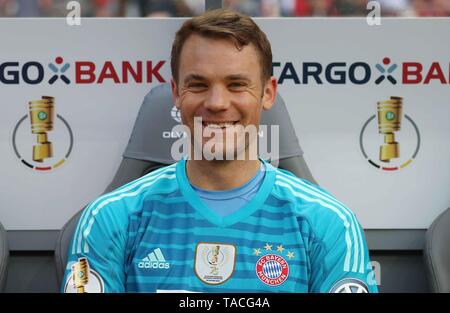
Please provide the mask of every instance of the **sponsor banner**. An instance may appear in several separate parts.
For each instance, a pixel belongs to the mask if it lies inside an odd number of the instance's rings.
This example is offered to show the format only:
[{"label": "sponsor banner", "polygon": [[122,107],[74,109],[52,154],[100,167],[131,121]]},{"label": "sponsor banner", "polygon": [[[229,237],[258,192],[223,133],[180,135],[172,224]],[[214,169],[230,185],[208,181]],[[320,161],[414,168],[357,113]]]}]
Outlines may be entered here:
[{"label": "sponsor banner", "polygon": [[[450,45],[446,39],[450,19],[383,19],[381,26],[368,26],[365,18],[339,19],[319,19],[255,19],[271,40],[273,52],[273,73],[278,79],[280,92],[286,103],[310,169],[317,181],[355,212],[364,228],[427,228],[435,217],[449,205],[450,161]],[[59,229],[76,212],[103,192],[116,172],[143,98],[152,87],[170,81],[170,51],[173,37],[184,19],[85,19],[81,26],[68,26],[63,19],[2,19],[0,23],[0,35],[3,47],[0,51],[0,93],[3,105],[0,117],[0,189],[0,219],[7,229]],[[178,118],[177,112],[172,112],[174,118]],[[153,266],[150,261],[143,266]]]}]

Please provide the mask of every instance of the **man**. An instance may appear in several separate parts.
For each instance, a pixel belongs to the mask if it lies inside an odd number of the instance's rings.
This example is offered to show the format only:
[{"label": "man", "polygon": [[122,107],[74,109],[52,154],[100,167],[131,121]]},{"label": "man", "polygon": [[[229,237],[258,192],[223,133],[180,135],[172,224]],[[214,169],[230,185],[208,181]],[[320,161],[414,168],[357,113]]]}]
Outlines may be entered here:
[{"label": "man", "polygon": [[171,56],[173,98],[189,134],[191,150],[185,158],[175,164],[155,171],[93,201],[84,211],[72,240],[63,288],[67,293],[76,291],[135,292],[182,291],[217,292],[376,292],[363,233],[353,213],[323,189],[273,166],[254,155],[256,133],[246,130],[258,127],[261,111],[270,109],[275,101],[277,86],[276,78],[271,76],[272,57],[270,44],[265,35],[250,18],[227,10],[215,10],[186,21],[176,35]]}]

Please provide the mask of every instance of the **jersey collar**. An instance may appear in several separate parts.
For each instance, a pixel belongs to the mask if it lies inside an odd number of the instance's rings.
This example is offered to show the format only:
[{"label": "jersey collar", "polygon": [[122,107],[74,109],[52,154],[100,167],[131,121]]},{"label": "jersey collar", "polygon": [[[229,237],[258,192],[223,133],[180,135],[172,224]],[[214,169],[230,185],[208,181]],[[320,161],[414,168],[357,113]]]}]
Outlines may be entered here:
[{"label": "jersey collar", "polygon": [[194,208],[207,220],[216,225],[225,227],[236,223],[244,219],[252,214],[261,207],[271,192],[274,185],[276,168],[262,159],[259,160],[264,163],[266,172],[265,177],[258,191],[249,203],[237,211],[224,217],[221,216],[211,209],[203,202],[189,183],[186,173],[186,158],[178,162],[176,166],[176,176],[181,192],[190,205]]}]

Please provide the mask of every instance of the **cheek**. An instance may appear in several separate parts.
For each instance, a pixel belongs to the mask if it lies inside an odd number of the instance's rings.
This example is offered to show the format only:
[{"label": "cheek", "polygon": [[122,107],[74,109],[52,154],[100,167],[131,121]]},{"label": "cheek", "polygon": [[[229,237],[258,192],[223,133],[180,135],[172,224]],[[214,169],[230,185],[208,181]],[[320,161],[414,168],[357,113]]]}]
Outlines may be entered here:
[{"label": "cheek", "polygon": [[181,114],[183,118],[183,122],[184,121],[190,122],[195,114],[196,109],[200,106],[203,100],[201,95],[195,94],[184,94],[180,99],[180,104]]},{"label": "cheek", "polygon": [[259,100],[254,97],[250,95],[244,97],[243,96],[239,97],[237,97],[235,103],[238,104],[236,107],[244,118],[247,120],[256,121],[254,120],[259,120],[259,115],[261,114],[262,106],[262,105]]},{"label": "cheek", "polygon": [[182,95],[181,100],[182,103],[198,103],[204,99],[204,93],[197,93],[187,92]]}]

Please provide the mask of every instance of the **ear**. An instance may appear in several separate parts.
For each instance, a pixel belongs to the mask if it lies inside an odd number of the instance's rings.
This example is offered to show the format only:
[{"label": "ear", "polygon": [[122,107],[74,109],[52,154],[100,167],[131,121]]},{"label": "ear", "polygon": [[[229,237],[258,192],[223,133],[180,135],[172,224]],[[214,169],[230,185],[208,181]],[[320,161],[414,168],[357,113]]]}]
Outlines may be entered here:
[{"label": "ear", "polygon": [[275,102],[277,93],[277,81],[276,77],[272,76],[266,81],[263,92],[263,105],[262,105],[264,110],[268,110],[271,109]]},{"label": "ear", "polygon": [[171,78],[171,84],[172,96],[172,100],[175,105],[179,110],[180,108],[180,104],[178,90],[177,85],[173,78]]}]

